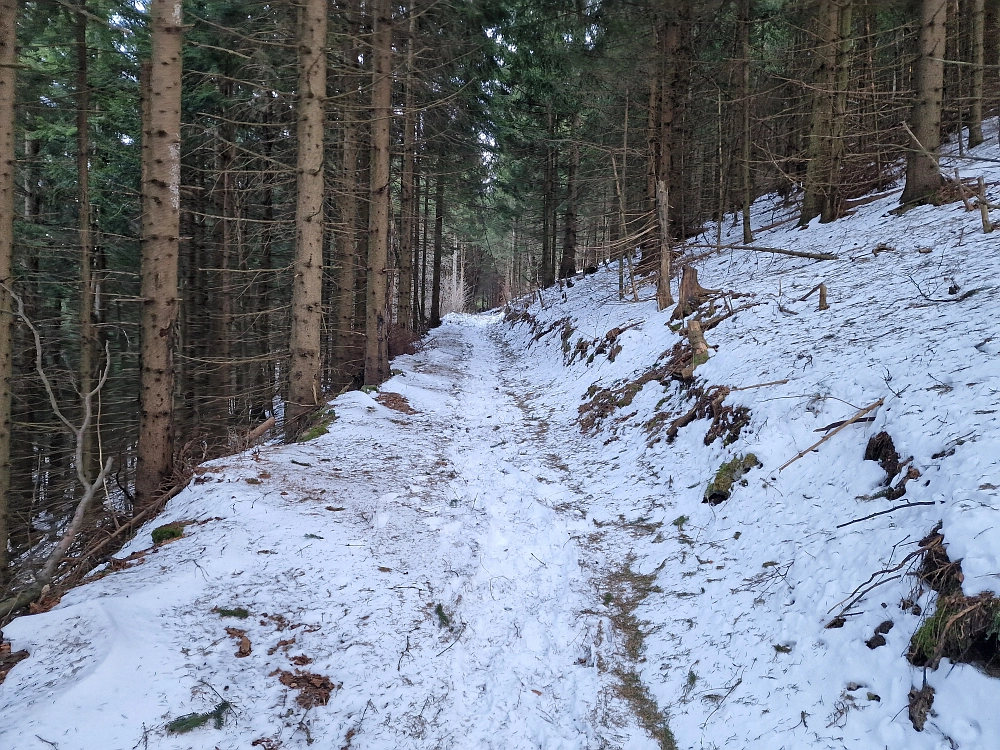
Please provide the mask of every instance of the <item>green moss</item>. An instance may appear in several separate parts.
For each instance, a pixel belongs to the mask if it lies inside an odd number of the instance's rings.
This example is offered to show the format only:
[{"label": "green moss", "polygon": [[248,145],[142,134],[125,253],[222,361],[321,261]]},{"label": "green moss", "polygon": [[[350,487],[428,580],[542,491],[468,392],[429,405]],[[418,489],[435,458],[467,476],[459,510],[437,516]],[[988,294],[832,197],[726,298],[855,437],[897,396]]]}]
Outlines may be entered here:
[{"label": "green moss", "polygon": [[367,394],[377,393],[379,389],[377,385],[366,385],[361,387],[361,391]]},{"label": "green moss", "polygon": [[451,623],[450,618],[445,611],[441,603],[435,605],[434,611],[438,618],[440,627],[449,627]]},{"label": "green moss", "polygon": [[298,438],[298,442],[306,442],[317,438],[328,433],[328,425],[316,425],[305,432]]},{"label": "green moss", "polygon": [[183,535],[184,528],[184,524],[179,522],[175,522],[155,528],[151,533],[153,543],[158,545],[170,540],[178,538]]},{"label": "green moss", "polygon": [[247,619],[250,614],[248,610],[241,607],[235,608],[215,608],[213,611],[221,617],[232,617],[240,619]]},{"label": "green moss", "polygon": [[761,465],[756,456],[752,454],[736,457],[720,466],[713,480],[708,486],[704,494],[704,502],[714,505],[721,503],[728,499],[731,493],[733,485],[738,482],[746,472]]},{"label": "green moss", "polygon": [[[306,442],[317,438],[328,433],[330,424],[337,418],[334,409],[328,409],[315,418],[312,426],[301,434],[297,439],[297,442]],[[376,388],[372,385],[371,388]]]},{"label": "green moss", "polygon": [[232,709],[232,705],[227,701],[221,701],[213,711],[205,713],[193,713],[185,715],[173,720],[165,726],[168,731],[174,733],[186,733],[205,725],[212,719],[215,729],[221,729],[224,723],[225,714]]}]

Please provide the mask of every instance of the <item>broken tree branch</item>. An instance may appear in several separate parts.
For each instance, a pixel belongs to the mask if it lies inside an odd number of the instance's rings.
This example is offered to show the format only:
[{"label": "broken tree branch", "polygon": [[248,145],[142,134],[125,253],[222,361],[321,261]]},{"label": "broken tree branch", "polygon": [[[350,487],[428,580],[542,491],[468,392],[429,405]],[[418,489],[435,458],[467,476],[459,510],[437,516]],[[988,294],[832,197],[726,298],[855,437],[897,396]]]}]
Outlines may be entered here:
[{"label": "broken tree branch", "polygon": [[936,503],[932,501],[922,501],[903,504],[887,509],[844,523],[837,525],[835,528],[839,529],[850,525],[874,518],[881,515],[890,513],[900,509],[918,506],[932,506]]},{"label": "broken tree branch", "polygon": [[799,453],[780,467],[778,471],[782,471],[790,465],[816,448],[820,445],[828,440],[845,428],[870,412],[884,404],[884,396],[858,412],[852,417],[836,428],[812,445]]}]

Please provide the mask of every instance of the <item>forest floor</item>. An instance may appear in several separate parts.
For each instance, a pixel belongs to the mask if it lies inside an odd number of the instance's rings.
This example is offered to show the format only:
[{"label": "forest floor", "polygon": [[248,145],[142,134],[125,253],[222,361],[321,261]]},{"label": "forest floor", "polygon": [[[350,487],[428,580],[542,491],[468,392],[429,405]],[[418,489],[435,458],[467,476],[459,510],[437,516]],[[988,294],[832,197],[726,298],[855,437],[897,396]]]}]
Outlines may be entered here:
[{"label": "forest floor", "polygon": [[[416,354],[395,359],[397,374],[376,393],[351,392],[333,401],[329,431],[299,445],[271,445],[201,466],[194,482],[107,567],[48,612],[14,620],[3,635],[29,654],[0,685],[0,747],[33,750],[360,748],[832,748],[847,750],[993,748],[1000,733],[998,656],[1000,551],[1000,232],[983,234],[978,211],[966,212],[961,201],[894,214],[899,190],[859,205],[834,224],[795,229],[795,208],[772,196],[754,205],[759,245],[838,255],[829,262],[739,250],[708,253],[698,262],[702,285],[732,293],[716,302],[715,314],[738,311],[706,332],[711,357],[695,371],[694,387],[669,376],[673,351],[685,338],[655,306],[649,281],[620,299],[614,267],[513,305],[508,315],[450,316]],[[752,453],[757,461],[718,504],[702,502],[721,465]],[[944,646],[937,669],[914,667],[905,657],[917,632]],[[884,430],[893,439],[899,463],[863,459],[870,439]],[[150,532],[170,522],[184,523],[183,536],[152,547]],[[954,585],[938,595],[920,567],[929,559]],[[993,203],[1000,194],[1000,168],[965,167],[985,176]],[[828,311],[805,294],[822,281],[830,291]],[[995,124],[979,155],[999,159]],[[943,637],[957,624],[967,637],[962,648]],[[970,608],[995,620],[974,623],[962,613]],[[722,243],[739,243],[737,229],[723,228]],[[927,548],[939,522],[944,545]]]}]

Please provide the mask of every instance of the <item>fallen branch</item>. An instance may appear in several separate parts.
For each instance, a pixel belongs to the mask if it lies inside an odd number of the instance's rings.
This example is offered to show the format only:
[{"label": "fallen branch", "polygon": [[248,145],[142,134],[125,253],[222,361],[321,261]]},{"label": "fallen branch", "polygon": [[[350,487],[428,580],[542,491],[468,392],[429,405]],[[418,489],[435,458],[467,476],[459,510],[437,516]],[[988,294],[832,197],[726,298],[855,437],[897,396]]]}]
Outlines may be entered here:
[{"label": "fallen branch", "polygon": [[753,389],[763,387],[785,384],[789,383],[788,379],[780,380],[746,386],[736,387],[732,387],[730,391],[739,391]]},{"label": "fallen branch", "polygon": [[[820,428],[815,429],[814,432],[822,432],[824,433],[836,427],[843,426],[846,420],[840,420]],[[857,423],[863,423],[872,422],[876,419],[873,415],[872,417],[866,417],[854,420]]]},{"label": "fallen branch", "polygon": [[920,288],[919,284],[913,279],[911,275],[907,275],[908,280],[914,285],[920,295],[925,299],[931,302],[938,303],[947,303],[960,302],[971,297],[981,291],[987,287],[978,287],[968,291],[956,297],[948,299],[938,298],[932,298]]},{"label": "fallen branch", "polygon": [[919,506],[933,506],[935,501],[919,501],[900,505],[871,514],[861,518],[856,519],[837,525],[835,528],[839,529],[847,526],[867,520],[905,508]]},{"label": "fallen branch", "polygon": [[466,624],[463,624],[462,628],[458,635],[456,636],[455,640],[444,649],[435,655],[437,657],[441,656],[444,653],[453,647],[459,640],[464,632],[466,628]]},{"label": "fallen branch", "polygon": [[797,460],[813,450],[851,424],[855,422],[884,403],[884,397],[863,409],[815,443],[795,456],[780,467],[778,471],[782,471]]},{"label": "fallen branch", "polygon": [[739,250],[770,253],[816,260],[838,260],[839,256],[827,253],[815,253],[778,248],[735,244],[727,245],[690,244],[686,247]]}]

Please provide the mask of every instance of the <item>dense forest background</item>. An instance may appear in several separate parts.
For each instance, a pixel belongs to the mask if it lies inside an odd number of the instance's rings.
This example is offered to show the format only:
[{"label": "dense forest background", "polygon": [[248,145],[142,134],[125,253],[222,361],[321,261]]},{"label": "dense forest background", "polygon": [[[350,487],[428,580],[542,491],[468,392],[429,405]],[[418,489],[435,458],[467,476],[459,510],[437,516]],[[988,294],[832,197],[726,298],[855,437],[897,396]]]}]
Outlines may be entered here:
[{"label": "dense forest background", "polygon": [[[388,358],[409,349],[450,310],[486,310],[604,263],[618,264],[620,299],[633,298],[636,275],[658,274],[661,305],[672,301],[670,279],[686,247],[718,245],[722,222],[742,223],[744,243],[753,243],[749,204],[768,193],[800,206],[800,223],[835,221],[874,192],[906,181],[905,203],[950,200],[976,188],[938,170],[936,150],[951,139],[961,153],[983,140],[982,120],[996,106],[1000,65],[1000,0],[604,0],[374,1],[362,0],[131,2],[112,0],[0,0],[0,380],[0,589],[31,594],[8,600],[4,614],[29,602],[47,582],[74,580],[118,549],[133,524],[156,510],[201,461],[246,448],[272,431],[292,441],[316,426],[316,408],[345,388],[376,384],[389,375]],[[176,137],[170,127],[168,97],[179,96]]]}]

